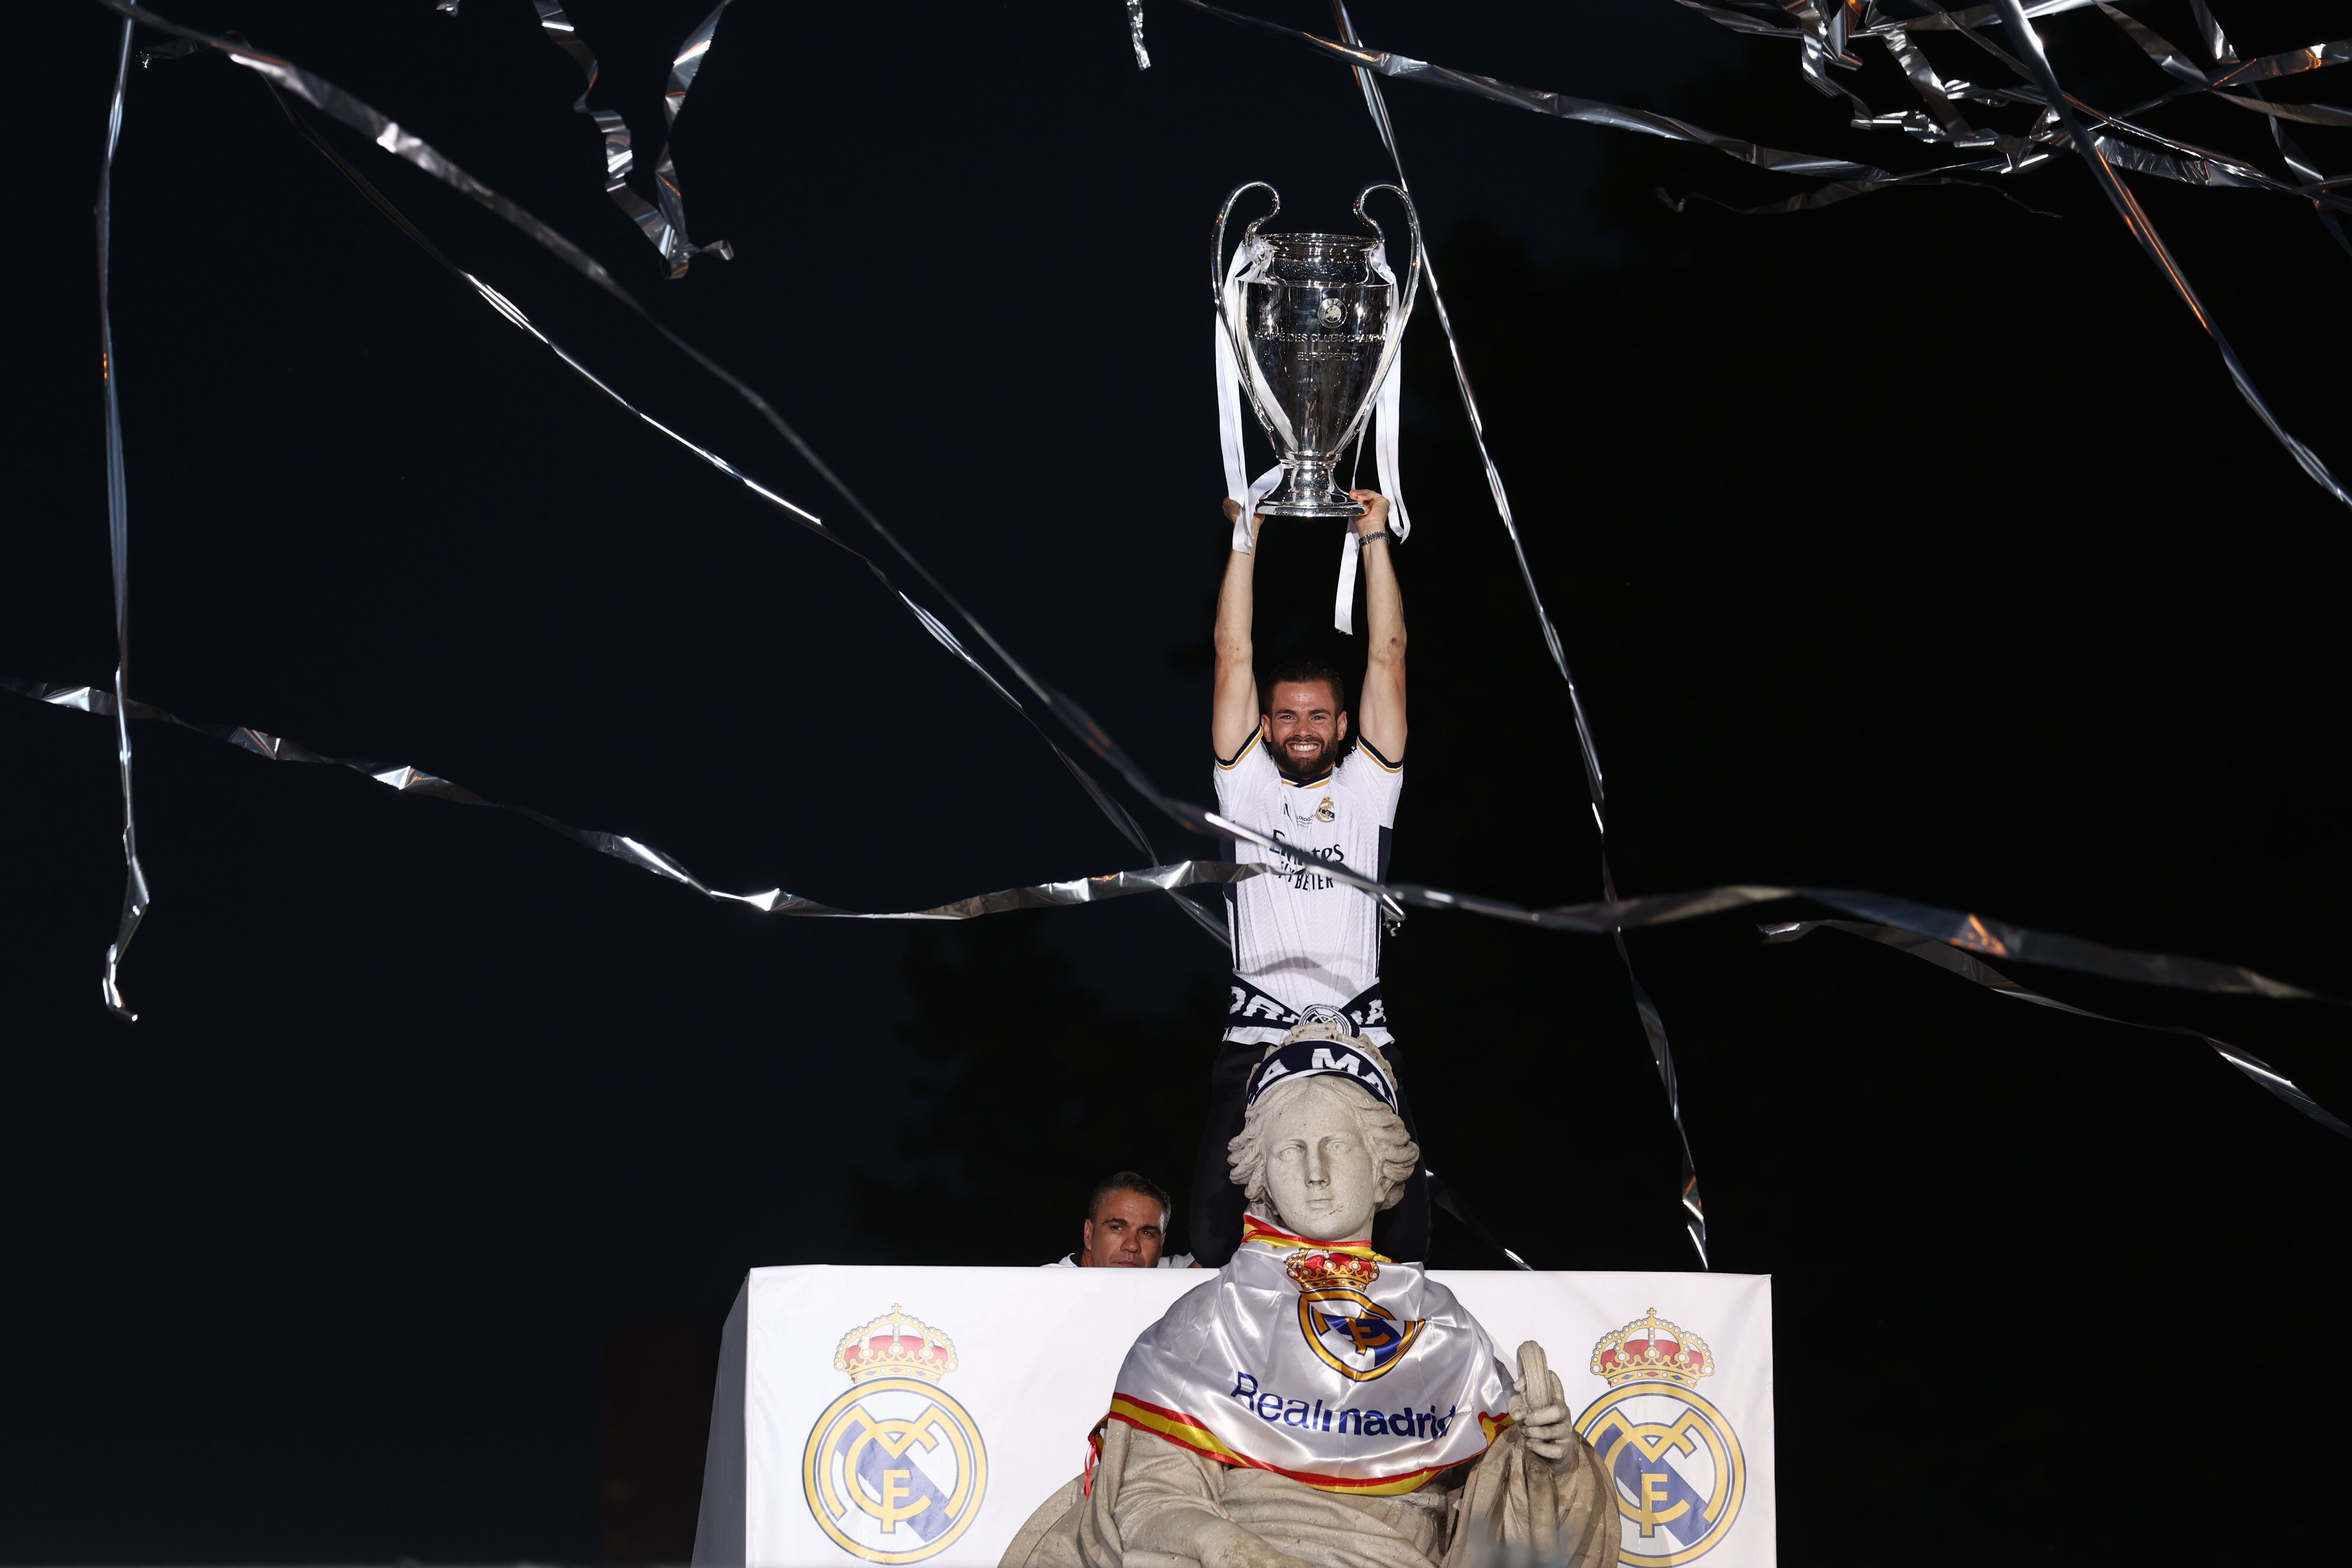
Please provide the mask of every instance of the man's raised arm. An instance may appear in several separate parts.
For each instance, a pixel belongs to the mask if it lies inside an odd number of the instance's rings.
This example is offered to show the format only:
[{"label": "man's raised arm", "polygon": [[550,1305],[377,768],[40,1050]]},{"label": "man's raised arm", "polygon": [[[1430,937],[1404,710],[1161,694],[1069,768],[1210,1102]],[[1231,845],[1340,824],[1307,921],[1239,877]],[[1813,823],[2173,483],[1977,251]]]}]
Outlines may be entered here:
[{"label": "man's raised arm", "polygon": [[[1214,754],[1220,762],[1230,762],[1243,752],[1262,725],[1254,661],[1254,554],[1237,551],[1230,552],[1217,605],[1213,636],[1214,667],[1212,731]],[[1249,535],[1254,547],[1261,520],[1253,515]],[[1229,499],[1224,505],[1229,521],[1237,515],[1238,508]]]},{"label": "man's raised arm", "polygon": [[1359,737],[1390,764],[1402,764],[1407,738],[1405,660],[1406,637],[1400,586],[1391,552],[1394,546],[1385,531],[1391,503],[1374,491],[1360,490],[1349,493],[1369,509],[1357,521],[1366,593],[1368,658],[1358,706],[1357,721]]}]

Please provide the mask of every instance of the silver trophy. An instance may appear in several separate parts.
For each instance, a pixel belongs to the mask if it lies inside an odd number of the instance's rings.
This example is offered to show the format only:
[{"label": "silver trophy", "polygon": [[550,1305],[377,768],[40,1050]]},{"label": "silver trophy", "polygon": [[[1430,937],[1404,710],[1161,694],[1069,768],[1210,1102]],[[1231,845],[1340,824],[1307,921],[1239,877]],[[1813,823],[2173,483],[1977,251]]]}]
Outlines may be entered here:
[{"label": "silver trophy", "polygon": [[[1286,470],[1286,482],[1255,509],[1263,515],[1353,518],[1366,510],[1334,482],[1339,454],[1359,433],[1396,353],[1413,302],[1423,257],[1417,215],[1410,196],[1395,184],[1370,184],[1355,199],[1355,216],[1372,231],[1370,237],[1309,233],[1261,235],[1261,226],[1280,210],[1279,194],[1264,182],[1251,182],[1230,193],[1216,219],[1213,250],[1213,292],[1247,395]],[[1412,247],[1402,292],[1382,255],[1385,235],[1363,209],[1366,197],[1380,189],[1395,193],[1405,208]],[[1266,189],[1274,208],[1248,225],[1232,265],[1224,258],[1225,226],[1235,201],[1251,189]]]}]

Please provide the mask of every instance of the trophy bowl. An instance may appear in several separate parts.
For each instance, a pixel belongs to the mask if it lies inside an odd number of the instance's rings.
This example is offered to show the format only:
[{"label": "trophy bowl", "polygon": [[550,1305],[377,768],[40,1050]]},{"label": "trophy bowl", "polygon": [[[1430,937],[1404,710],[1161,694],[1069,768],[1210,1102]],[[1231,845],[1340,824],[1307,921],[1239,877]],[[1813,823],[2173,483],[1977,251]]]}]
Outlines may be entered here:
[{"label": "trophy bowl", "polygon": [[[1417,214],[1408,195],[1395,185],[1371,184],[1357,196],[1353,211],[1371,232],[1370,237],[1313,233],[1261,234],[1261,226],[1280,210],[1279,193],[1259,181],[1231,192],[1215,221],[1212,278],[1219,315],[1253,408],[1278,454],[1286,480],[1255,509],[1264,516],[1354,518],[1365,510],[1334,481],[1340,455],[1360,432],[1390,368],[1413,301],[1422,259]],[[1405,206],[1412,248],[1402,293],[1385,257],[1385,233],[1364,211],[1365,198],[1377,190],[1392,191]],[[1223,256],[1225,228],[1234,203],[1252,188],[1266,190],[1274,208],[1249,225],[1230,264]]]}]

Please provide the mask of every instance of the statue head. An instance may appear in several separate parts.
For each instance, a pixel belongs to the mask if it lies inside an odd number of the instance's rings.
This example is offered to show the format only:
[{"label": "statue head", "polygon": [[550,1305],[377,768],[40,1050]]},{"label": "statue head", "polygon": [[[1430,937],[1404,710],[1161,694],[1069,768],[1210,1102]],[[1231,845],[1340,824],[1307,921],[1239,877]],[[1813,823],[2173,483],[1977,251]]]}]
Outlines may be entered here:
[{"label": "statue head", "polygon": [[1250,1208],[1297,1235],[1318,1241],[1356,1241],[1368,1236],[1374,1215],[1397,1204],[1419,1158],[1419,1149],[1394,1109],[1394,1076],[1375,1047],[1327,1024],[1303,1024],[1267,1053],[1251,1080],[1243,1131],[1228,1146],[1232,1180],[1244,1187]]}]

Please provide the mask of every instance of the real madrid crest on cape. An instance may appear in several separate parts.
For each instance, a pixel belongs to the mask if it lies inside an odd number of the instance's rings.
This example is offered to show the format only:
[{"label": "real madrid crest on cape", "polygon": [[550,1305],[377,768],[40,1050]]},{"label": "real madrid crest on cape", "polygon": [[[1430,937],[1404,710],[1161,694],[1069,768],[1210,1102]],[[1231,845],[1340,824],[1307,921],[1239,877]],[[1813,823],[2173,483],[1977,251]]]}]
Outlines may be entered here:
[{"label": "real madrid crest on cape", "polygon": [[1508,1419],[1511,1377],[1475,1321],[1417,1265],[1391,1262],[1360,1244],[1320,1244],[1292,1236],[1252,1215],[1242,1247],[1216,1278],[1187,1294],[1136,1342],[1119,1372],[1108,1419],[1133,1426],[1223,1464],[1271,1470],[1318,1489],[1352,1494],[1414,1491],[1445,1468],[1478,1458]]}]

